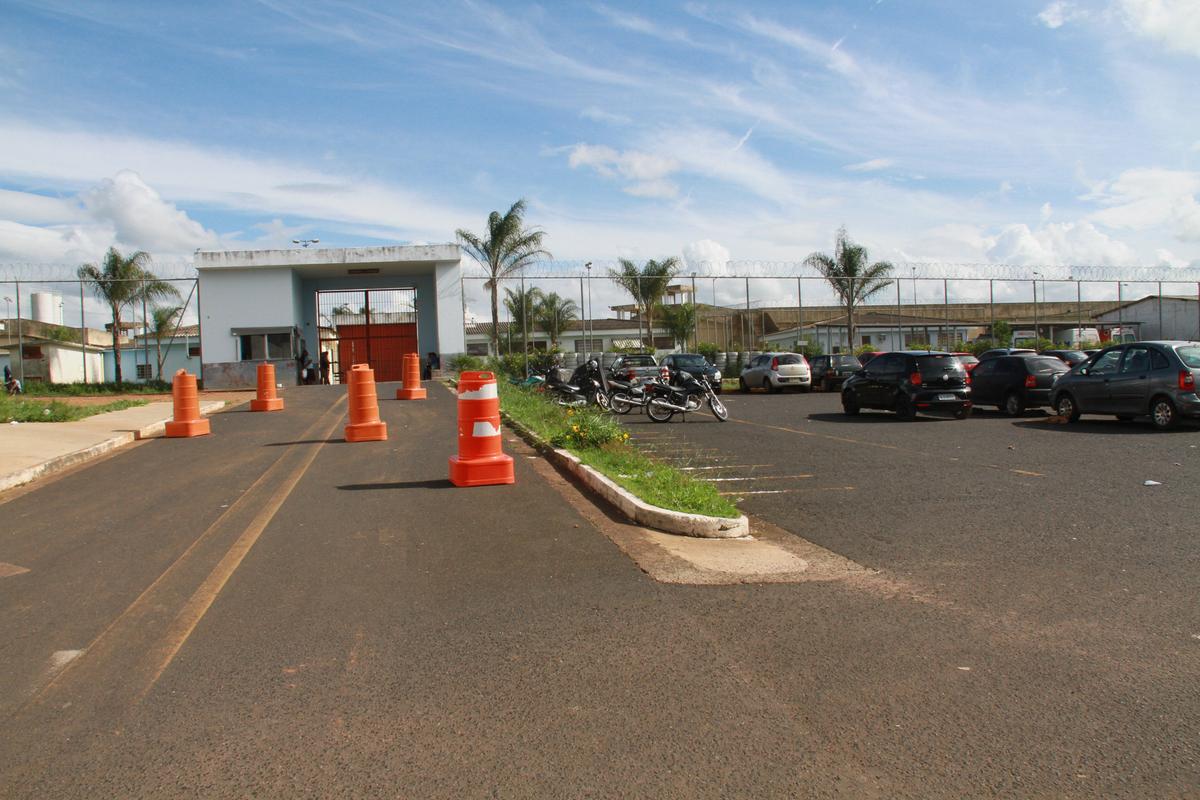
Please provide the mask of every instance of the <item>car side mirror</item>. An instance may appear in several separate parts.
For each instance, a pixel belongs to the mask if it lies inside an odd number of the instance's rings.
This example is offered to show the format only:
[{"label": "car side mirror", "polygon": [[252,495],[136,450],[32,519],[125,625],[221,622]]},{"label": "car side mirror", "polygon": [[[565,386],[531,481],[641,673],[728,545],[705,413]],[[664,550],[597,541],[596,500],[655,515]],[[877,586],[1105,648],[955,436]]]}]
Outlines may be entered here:
[{"label": "car side mirror", "polygon": [[1078,374],[1083,375],[1089,375],[1089,368],[1086,366],[1080,366],[1078,369]]}]

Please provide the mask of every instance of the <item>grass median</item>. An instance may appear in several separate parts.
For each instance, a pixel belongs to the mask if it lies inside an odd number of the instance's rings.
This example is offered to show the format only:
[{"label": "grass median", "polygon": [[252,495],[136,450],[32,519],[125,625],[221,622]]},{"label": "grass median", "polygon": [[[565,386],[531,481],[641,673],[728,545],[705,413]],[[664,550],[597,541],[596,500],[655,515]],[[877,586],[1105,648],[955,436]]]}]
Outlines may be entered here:
[{"label": "grass median", "polygon": [[148,401],[137,399],[123,399],[109,403],[90,405],[74,405],[54,400],[29,399],[18,396],[0,395],[0,422],[65,422],[74,421],[98,414],[146,405]]},{"label": "grass median", "polygon": [[653,459],[629,445],[627,433],[613,416],[591,408],[564,408],[547,400],[541,393],[507,384],[501,376],[499,383],[501,406],[507,415],[552,445],[570,451],[585,464],[597,470],[645,502],[670,510],[734,519],[741,514],[730,501],[720,495],[713,485],[696,479],[662,462]]}]

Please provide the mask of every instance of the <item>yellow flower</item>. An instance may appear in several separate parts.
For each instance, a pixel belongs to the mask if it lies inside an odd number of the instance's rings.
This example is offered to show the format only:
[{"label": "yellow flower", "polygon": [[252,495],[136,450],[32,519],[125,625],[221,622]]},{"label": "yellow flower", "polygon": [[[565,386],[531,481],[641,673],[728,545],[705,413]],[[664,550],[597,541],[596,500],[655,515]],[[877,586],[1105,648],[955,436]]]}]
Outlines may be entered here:
[{"label": "yellow flower", "polygon": [[573,416],[575,412],[574,411],[573,409],[568,409],[567,412],[567,416]]},{"label": "yellow flower", "polygon": [[579,429],[579,425],[573,425],[571,429],[575,432],[579,432],[580,428]]}]

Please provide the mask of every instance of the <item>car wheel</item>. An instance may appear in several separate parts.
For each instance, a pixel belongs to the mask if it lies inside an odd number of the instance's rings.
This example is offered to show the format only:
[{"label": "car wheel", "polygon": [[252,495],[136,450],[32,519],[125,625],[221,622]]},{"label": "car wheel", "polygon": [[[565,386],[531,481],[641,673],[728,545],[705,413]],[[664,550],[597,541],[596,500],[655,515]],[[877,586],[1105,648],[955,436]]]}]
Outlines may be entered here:
[{"label": "car wheel", "polygon": [[748,385],[743,377],[739,377],[739,385],[740,391],[747,394],[750,390]]},{"label": "car wheel", "polygon": [[763,388],[766,392],[771,393],[777,393],[781,389],[772,385],[768,376],[764,376],[763,381]]},{"label": "car wheel", "polygon": [[1162,430],[1169,430],[1177,424],[1177,413],[1174,405],[1170,399],[1164,396],[1160,396],[1151,401],[1150,416],[1155,428]]},{"label": "car wheel", "polygon": [[851,416],[858,415],[860,411],[860,406],[857,399],[852,391],[847,391],[842,393],[842,404],[844,413]]},{"label": "car wheel", "polygon": [[968,407],[964,407],[953,413],[954,414],[955,419],[963,420],[969,417],[972,412],[972,408]]},{"label": "car wheel", "polygon": [[905,420],[913,420],[916,416],[916,411],[915,407],[908,397],[903,394],[899,394],[896,398],[894,406],[894,410],[898,418]]},{"label": "car wheel", "polygon": [[1080,416],[1080,412],[1072,396],[1065,393],[1058,397],[1055,406],[1055,411],[1057,415],[1065,419],[1069,422],[1077,422]]},{"label": "car wheel", "polygon": [[1006,395],[1003,409],[1008,416],[1015,417],[1019,417],[1024,413],[1025,409],[1023,400],[1018,392],[1011,392]]}]

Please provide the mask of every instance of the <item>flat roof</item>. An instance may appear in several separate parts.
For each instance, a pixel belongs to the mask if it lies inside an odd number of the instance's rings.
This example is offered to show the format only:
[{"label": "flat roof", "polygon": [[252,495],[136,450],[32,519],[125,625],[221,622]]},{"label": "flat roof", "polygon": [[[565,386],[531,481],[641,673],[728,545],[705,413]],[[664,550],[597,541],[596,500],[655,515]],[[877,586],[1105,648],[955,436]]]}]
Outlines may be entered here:
[{"label": "flat roof", "polygon": [[406,265],[446,262],[458,263],[461,259],[461,249],[456,243],[426,245],[403,245],[372,247],[330,248],[306,248],[208,251],[200,250],[194,254],[194,263],[197,270],[264,268],[298,268],[305,272],[331,267],[345,268],[360,265],[368,266],[389,264]]}]

